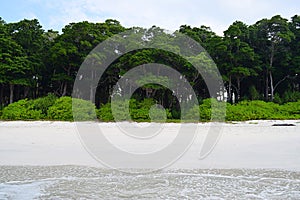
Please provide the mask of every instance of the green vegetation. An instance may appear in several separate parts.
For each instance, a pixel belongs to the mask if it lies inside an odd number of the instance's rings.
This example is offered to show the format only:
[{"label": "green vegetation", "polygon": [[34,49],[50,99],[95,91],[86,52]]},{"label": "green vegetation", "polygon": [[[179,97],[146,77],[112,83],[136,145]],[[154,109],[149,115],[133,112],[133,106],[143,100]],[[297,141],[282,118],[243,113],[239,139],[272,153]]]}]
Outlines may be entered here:
[{"label": "green vegetation", "polygon": [[257,120],[263,120],[272,119],[276,120],[293,119],[300,119],[300,114],[299,116],[300,108],[300,101],[296,102],[287,103],[282,105],[276,104],[272,102],[266,102],[257,100],[255,101],[243,101],[235,105],[228,105],[227,107],[226,120],[229,121],[234,121]]},{"label": "green vegetation", "polygon": [[[139,101],[132,99],[129,102],[129,112],[130,116],[127,116],[127,111],[123,101],[116,101],[114,105],[118,108],[114,114],[112,114],[111,103],[104,104],[98,109],[91,102],[79,99],[73,99],[73,103],[71,97],[65,97],[57,98],[51,94],[50,95],[34,100],[23,99],[9,105],[2,110],[1,115],[1,120],[48,120],[73,121],[72,102],[74,106],[74,112],[76,121],[92,121],[96,120],[96,116],[101,121],[108,122],[116,120],[113,116],[116,116],[118,121],[131,121],[146,122],[152,119],[157,122],[181,122],[178,118],[172,116],[171,112],[167,109],[158,108],[155,99],[146,99]],[[211,121],[220,121],[224,120],[229,121],[238,121],[276,119],[281,120],[300,119],[300,101],[287,103],[282,105],[271,102],[266,102],[258,100],[250,101],[246,100],[234,105],[228,103],[220,102],[214,99],[205,99],[198,107],[194,107],[189,110],[187,114],[187,118],[182,122],[188,122],[188,119],[194,119],[198,112],[200,116],[200,121],[204,122]],[[226,118],[221,108],[226,105]],[[210,109],[214,104],[214,110]]]},{"label": "green vegetation", "polygon": [[[160,43],[171,36],[160,28],[155,26],[149,29],[139,27],[125,28],[117,20],[109,19],[101,23],[93,23],[85,21],[66,25],[60,32],[52,30],[44,31],[37,18],[30,20],[26,19],[12,23],[7,23],[0,17],[0,108],[21,99],[35,99],[52,93],[59,97],[71,95],[74,82],[77,72],[83,61],[93,48],[108,38],[129,29],[137,30],[134,39],[137,43],[145,42],[142,38],[149,36],[147,42]],[[208,26],[193,27],[186,25],[181,25],[177,31],[192,38],[203,46],[215,62],[223,78],[229,102],[237,102],[243,100],[258,100],[271,101],[281,104],[292,101],[297,101],[300,97],[300,33],[299,28],[300,16],[296,15],[289,20],[277,15],[267,19],[263,19],[250,26],[240,21],[233,22],[224,32],[224,36],[217,35]],[[93,92],[96,96],[95,101],[97,108],[109,102],[112,89],[118,79],[133,67],[148,63],[158,63],[170,66],[180,72],[191,84],[196,94],[201,99],[209,98],[209,92],[202,77],[197,74],[190,63],[174,54],[157,49],[142,49],[125,54],[111,64],[104,74]],[[174,111],[173,107],[172,93],[165,88],[151,84],[142,87],[138,90],[133,98],[137,99],[152,98],[162,102],[164,107]],[[170,83],[167,79],[149,74],[148,79],[160,78],[163,82]],[[115,46],[114,52],[122,52],[122,47]],[[179,47],[170,45],[168,49],[179,49]],[[190,59],[201,58],[201,53]],[[148,89],[156,90],[151,94],[147,93]],[[148,78],[139,81],[140,85]],[[127,83],[133,86],[138,83]]]},{"label": "green vegetation", "polygon": [[[118,101],[114,102],[115,109],[114,116],[111,109],[111,103],[108,103],[101,106],[97,111],[97,117],[102,121],[113,121],[115,120],[113,116],[117,117],[116,121],[125,121],[125,120],[129,121],[133,120],[134,121],[150,121],[150,119],[157,122],[164,121],[168,118],[169,119],[173,118],[169,110],[167,109],[162,109],[156,106],[157,105],[154,99],[145,99],[142,101],[138,101],[134,99],[132,99],[128,102]],[[126,111],[125,103],[129,104],[129,112],[127,109]],[[129,113],[131,115],[128,115],[128,111]]]},{"label": "green vegetation", "polygon": [[[118,21],[109,19],[101,23],[93,23],[85,21],[66,25],[61,32],[51,30],[45,31],[37,19],[29,20],[25,19],[14,23],[7,23],[0,17],[0,115],[2,120],[73,120],[72,103],[75,105],[74,110],[76,120],[89,120],[114,121],[111,106],[112,89],[120,78],[124,76],[132,68],[150,63],[157,63],[169,66],[178,71],[190,84],[200,103],[199,107],[193,107],[185,113],[181,113],[180,104],[189,105],[191,98],[182,98],[180,103],[176,96],[180,96],[179,91],[167,89],[167,86],[172,85],[174,81],[166,76],[159,76],[149,72],[146,76],[139,80],[126,82],[126,88],[137,88],[128,102],[130,114],[129,116],[123,101],[115,101],[114,113],[118,120],[149,121],[151,119],[158,121],[180,121],[182,115],[187,116],[187,120],[200,116],[199,121],[222,121],[223,112],[222,107],[226,104],[226,115],[225,120],[232,121],[262,119],[299,119],[300,79],[300,16],[296,15],[289,20],[277,15],[267,19],[263,19],[251,25],[238,21],[232,23],[222,36],[217,35],[208,26],[193,27],[186,25],[180,26],[177,32],[191,37],[205,48],[216,64],[223,78],[226,92],[228,96],[228,103],[220,102],[207,98],[220,96],[216,90],[214,95],[209,91],[203,78],[188,61],[173,53],[157,48],[143,48],[122,55],[107,68],[99,81],[84,92],[92,99],[95,95],[95,104],[83,100],[71,98],[73,85],[80,66],[92,49],[108,38],[129,29],[135,30],[136,34],[131,45],[150,43],[157,44],[158,48],[168,38],[175,42],[178,38],[176,34],[169,34],[158,27],[154,26],[149,29],[139,27],[125,28]],[[189,61],[196,60],[209,71],[213,64],[206,56],[204,52],[197,52]],[[118,54],[124,50],[122,45],[112,45],[112,54]],[[96,53],[90,56],[94,59],[92,65],[102,62],[96,59],[104,56]],[[91,70],[91,77],[82,76],[82,81],[95,80],[95,73]],[[173,49],[176,53],[181,47],[177,45],[168,45],[165,49]],[[165,72],[159,66],[156,71],[161,75]],[[157,104],[162,105],[165,109],[158,108]],[[180,91],[190,91],[188,87]],[[120,91],[121,98],[126,96]],[[163,84],[151,84],[155,82]],[[213,113],[211,107],[215,108]]]},{"label": "green vegetation", "polygon": [[[10,104],[2,110],[0,119],[4,120],[50,120],[69,121],[73,121],[72,102],[72,97],[66,97],[56,98],[53,94],[49,94],[48,96],[36,99],[37,100],[30,100],[24,99]],[[73,99],[73,103],[76,105],[74,110],[75,116],[77,121],[93,120],[96,118],[95,112],[95,105],[87,101],[79,99]]]},{"label": "green vegetation", "polygon": [[34,107],[33,101],[31,100],[23,99],[8,105],[8,106],[3,109],[1,119],[8,120],[33,120],[44,119],[44,115],[43,115],[41,110],[36,110]]},{"label": "green vegetation", "polygon": [[[74,119],[78,121],[82,121],[93,120],[96,118],[95,110],[95,106],[93,103],[79,99],[73,99],[73,103],[71,97],[62,97],[58,99],[57,99],[53,105],[48,109],[48,118],[51,120],[56,120],[71,121]],[[72,110],[72,102],[74,106],[74,110]],[[74,114],[74,118],[73,117],[73,112]]]}]

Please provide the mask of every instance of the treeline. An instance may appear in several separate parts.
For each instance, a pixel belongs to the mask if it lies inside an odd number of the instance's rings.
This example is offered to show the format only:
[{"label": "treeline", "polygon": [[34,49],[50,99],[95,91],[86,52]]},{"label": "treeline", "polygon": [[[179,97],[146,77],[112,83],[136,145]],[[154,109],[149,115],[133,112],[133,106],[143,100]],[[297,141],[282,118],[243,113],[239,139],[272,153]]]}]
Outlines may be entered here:
[{"label": "treeline", "polygon": [[[238,20],[228,27],[223,36],[219,36],[206,26],[196,27],[185,25],[180,26],[178,32],[185,34],[200,43],[208,52],[215,62],[222,76],[228,95],[228,102],[236,102],[244,100],[258,100],[271,101],[282,104],[300,99],[300,16],[295,15],[290,21],[278,15],[268,19],[263,19],[252,25],[248,25]],[[102,23],[93,23],[87,22],[71,23],[63,28],[61,33],[53,30],[44,31],[38,20],[24,20],[14,23],[7,23],[0,18],[0,106],[2,107],[21,99],[36,99],[51,93],[59,97],[71,95],[76,75],[79,68],[89,52],[101,42],[114,35],[129,29],[138,29],[149,35],[167,34],[158,27],[154,26],[148,30],[141,28],[125,28],[118,21],[109,19]],[[209,93],[202,78],[195,74],[188,63],[172,54],[153,49],[143,49],[123,56],[113,63],[111,67],[106,72],[99,82],[100,87],[96,87],[96,106],[109,103],[111,92],[113,87],[121,76],[132,67],[148,63],[160,63],[173,67],[185,75],[193,87],[200,100],[210,97]],[[156,86],[148,86],[137,90],[134,95],[135,100],[141,101],[146,97],[153,98],[174,112],[178,109],[178,102],[172,98],[172,92],[165,88]]]}]

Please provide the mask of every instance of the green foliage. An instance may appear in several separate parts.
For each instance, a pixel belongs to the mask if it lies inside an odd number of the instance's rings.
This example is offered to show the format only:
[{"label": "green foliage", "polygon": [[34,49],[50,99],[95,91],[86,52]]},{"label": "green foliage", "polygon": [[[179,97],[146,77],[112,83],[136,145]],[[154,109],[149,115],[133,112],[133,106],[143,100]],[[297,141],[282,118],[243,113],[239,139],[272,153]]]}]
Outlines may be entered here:
[{"label": "green foliage", "polygon": [[283,100],[282,102],[282,99],[278,93],[275,93],[273,102],[278,104],[282,104]]},{"label": "green foliage", "polygon": [[[226,108],[226,103],[224,102],[220,102],[213,98],[209,98],[202,101],[202,102],[199,106],[195,106],[188,111],[187,116],[187,120],[195,120],[197,116],[200,116],[200,121],[223,121],[225,120]],[[213,111],[212,113],[212,109],[213,107]]]},{"label": "green foliage", "polygon": [[[114,119],[111,108],[111,103],[104,104],[95,112],[95,106],[91,102],[79,99],[73,99],[70,97],[64,97],[58,98],[51,94],[48,95],[48,96],[34,100],[23,99],[11,104],[4,108],[0,112],[1,119],[6,120],[46,120],[44,119],[67,121],[73,121],[73,113],[77,122],[78,121],[95,120],[96,116],[102,121],[114,121]],[[195,106],[189,110],[184,121],[224,121],[224,109],[226,105],[226,121],[234,121],[282,119],[282,120],[291,119],[300,119],[300,99],[296,102],[291,102],[281,105],[271,102],[266,102],[258,100],[252,101],[242,101],[237,104],[233,105],[223,102],[219,102],[215,99],[205,99],[199,107]],[[130,117],[127,116],[128,112],[125,109],[123,101],[116,101],[114,105],[120,108],[116,110],[115,116],[118,116],[118,120],[125,121],[150,121],[163,122],[167,121],[174,122],[174,121],[179,122],[182,120],[176,120],[168,109],[163,109],[157,105],[154,99],[145,99],[140,102],[132,98],[129,102],[129,109]],[[199,114],[201,119],[197,120],[196,119]],[[214,108],[214,112],[212,114],[212,107]]]},{"label": "green foliage", "polygon": [[[296,102],[290,102],[283,105],[276,104],[272,102],[266,102],[258,100],[253,101],[242,101],[237,104],[233,105],[227,103],[226,108],[226,121],[235,121],[258,120],[272,120],[270,119],[278,120],[283,119],[281,120],[294,119],[300,119],[300,101]],[[191,109],[189,111],[187,115],[189,119],[195,119],[195,117],[199,112],[200,116],[200,121],[217,121],[221,120],[224,115],[224,102],[218,102],[214,99],[205,99],[199,107],[195,106]],[[212,111],[211,106],[214,105],[214,116],[212,119]]]},{"label": "green foliage", "polygon": [[290,102],[285,104],[281,106],[281,111],[287,114],[285,116],[286,118],[287,119],[300,119],[300,100],[296,101],[298,102]]},{"label": "green foliage", "polygon": [[48,109],[48,118],[52,120],[73,121],[72,106],[72,98],[70,97],[62,97],[58,99],[57,99],[53,105]]},{"label": "green foliage", "polygon": [[39,110],[41,111],[44,116],[47,116],[48,114],[48,108],[52,106],[55,102],[57,99],[57,98],[54,94],[50,93],[46,96],[41,98],[36,99],[32,101],[34,109]]},{"label": "green foliage", "polygon": [[49,94],[48,96],[34,100],[30,100],[24,99],[11,104],[4,108],[2,112],[1,119],[8,120],[48,120],[73,121],[73,112],[75,117],[76,121],[96,120],[95,109],[95,105],[88,101],[83,100],[79,99],[73,99],[73,111],[72,108],[72,97],[64,97],[58,98],[52,94]]},{"label": "green foliage", "polygon": [[258,91],[257,90],[254,85],[251,85],[249,88],[249,93],[251,101],[252,100],[256,100],[260,99],[260,95]]},{"label": "green foliage", "polygon": [[102,104],[98,110],[96,111],[97,117],[99,120],[107,122],[112,121],[114,121],[114,119],[111,109],[111,104],[109,103],[105,104]]},{"label": "green foliage", "polygon": [[289,90],[285,92],[284,93],[282,99],[283,102],[295,102],[299,100],[300,98],[300,92],[296,91],[294,92]]},{"label": "green foliage", "polygon": [[80,99],[77,99],[73,98],[72,101],[73,111],[74,119],[77,121],[93,121],[97,119],[96,114],[96,108],[94,104],[89,101],[84,100]]},{"label": "green foliage", "polygon": [[5,120],[36,120],[43,119],[44,117],[41,111],[42,110],[36,110],[33,105],[32,100],[30,101],[26,99],[22,99],[24,100],[19,100],[19,101],[8,105],[8,106],[3,109],[3,112],[1,118]]},{"label": "green foliage", "polygon": [[[252,25],[247,25],[240,21],[235,22],[224,32],[224,36],[218,36],[207,26],[193,27],[183,24],[178,32],[185,34],[196,40],[205,48],[216,63],[225,83],[230,102],[234,92],[237,102],[243,101],[235,105],[228,105],[226,120],[270,119],[282,119],[297,118],[298,114],[293,111],[297,108],[296,104],[283,104],[289,102],[297,102],[300,98],[299,84],[300,64],[300,33],[299,28],[300,16],[296,15],[289,21],[278,15],[268,19],[263,19]],[[91,50],[101,42],[114,35],[127,30],[118,21],[110,19],[102,23],[81,22],[66,24],[61,33],[51,30],[45,32],[37,19],[29,20],[25,19],[15,23],[7,23],[0,18],[0,89],[1,93],[0,106],[19,100],[18,98],[42,98],[30,101],[18,108],[14,108],[16,113],[7,114],[7,110],[0,111],[7,119],[31,119],[39,115],[39,119],[72,120],[71,104],[69,99],[58,100],[52,96],[42,97],[50,91],[60,96],[70,95],[75,78],[81,65]],[[206,74],[214,76],[216,71],[211,67],[215,64],[205,52],[196,51],[191,55],[175,43],[181,40],[177,33],[169,34],[158,27],[154,26],[149,29],[137,27],[131,28],[136,34],[126,36],[130,47],[137,50],[126,53],[112,63],[99,80],[99,87],[92,87],[84,92],[96,95],[97,115],[103,121],[112,121],[111,104],[107,104],[111,95],[112,88],[120,78],[133,67],[151,63],[158,63],[169,66],[180,72],[193,88],[199,98],[207,98],[209,93],[205,82],[191,64],[193,62],[198,64]],[[126,83],[129,88],[135,88],[136,84],[142,86],[134,92],[133,98],[137,100],[129,100],[130,116],[127,116],[123,102],[116,102],[117,109],[116,114],[120,120],[150,120],[151,116],[157,120],[172,119],[179,119],[182,114],[172,99],[173,91],[156,83],[168,86],[173,85],[173,80],[163,76],[158,76],[146,72],[147,76],[134,82],[129,79]],[[214,100],[206,100],[198,107],[194,107],[188,111],[188,118],[193,120],[199,113],[201,121],[220,120],[223,113],[221,105]],[[93,114],[91,104],[79,108],[79,120],[90,119]],[[94,53],[88,56],[94,59],[89,60],[94,69],[101,64],[107,56],[101,53]],[[125,52],[124,46],[112,45],[110,49],[106,50],[113,54]],[[156,103],[153,99],[163,103],[166,107],[171,108],[171,115],[169,110],[163,110],[155,106]],[[89,81],[95,78],[96,70],[89,75],[82,77],[84,81]],[[258,100],[263,98],[268,101],[272,101],[280,105],[258,101],[250,102],[242,100]],[[161,75],[165,72],[163,68],[158,67],[155,71]],[[155,48],[139,48],[145,45],[151,43]],[[188,59],[177,56],[179,52],[185,55],[190,55]],[[215,109],[212,114],[211,110],[212,104]],[[142,100],[147,97],[153,100]],[[16,105],[11,105],[11,110]]]},{"label": "green foliage", "polygon": [[134,101],[136,100],[131,100],[130,105],[131,103],[130,110],[130,114],[132,119],[135,120],[142,120],[140,121],[149,120],[150,118],[149,113],[151,106],[153,106],[155,103],[156,102],[152,99],[144,99],[144,100],[140,102]]},{"label": "green foliage", "polygon": [[[116,120],[114,117],[115,115],[118,120],[123,121],[131,121],[129,120],[138,121],[150,121],[150,120],[159,122],[164,121],[168,118],[172,118],[172,116],[171,112],[167,109],[160,108],[160,107],[156,105],[156,103],[154,99],[148,98],[150,99],[145,99],[141,101],[138,101],[134,99],[130,99],[130,101],[114,101],[114,108],[115,112],[113,116],[111,106],[113,104],[109,103],[103,105],[98,109],[97,114],[98,118],[102,121],[112,121]],[[128,104],[129,102],[129,110],[126,110],[125,103]],[[130,117],[128,114],[129,111]]]},{"label": "green foliage", "polygon": [[295,119],[300,116],[296,114],[300,111],[299,103],[292,103],[285,105],[281,106],[272,102],[266,102],[257,100],[255,101],[243,101],[235,105],[230,105],[227,107],[227,111],[226,120],[229,121],[238,121],[253,120],[282,119]]},{"label": "green foliage", "polygon": [[[52,120],[72,121],[73,120],[80,121],[95,120],[96,116],[94,113],[95,113],[95,105],[88,101],[83,100],[81,99],[77,99],[69,97],[62,97],[58,99],[57,99],[53,105],[48,109],[48,118]],[[72,109],[72,102],[73,104],[73,111]],[[73,112],[74,114],[74,120],[73,117]]]}]

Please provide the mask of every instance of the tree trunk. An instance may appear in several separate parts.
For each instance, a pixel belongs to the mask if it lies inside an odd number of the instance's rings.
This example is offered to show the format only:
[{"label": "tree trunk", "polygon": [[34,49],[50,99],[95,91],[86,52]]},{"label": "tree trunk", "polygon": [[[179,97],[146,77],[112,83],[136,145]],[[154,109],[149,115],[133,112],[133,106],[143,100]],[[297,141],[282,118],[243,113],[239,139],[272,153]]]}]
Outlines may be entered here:
[{"label": "tree trunk", "polygon": [[265,86],[265,100],[268,101],[268,96],[269,86],[269,82],[268,69],[266,69],[266,73]]},{"label": "tree trunk", "polygon": [[20,89],[21,91],[20,87],[22,86],[18,85],[17,86],[14,90],[15,92],[14,97],[16,100],[16,101],[20,99],[21,99],[20,96]]},{"label": "tree trunk", "polygon": [[93,101],[94,99],[94,95],[95,97],[94,92],[94,88],[93,84],[94,76],[94,72],[95,71],[91,70],[91,74],[90,87],[90,97],[89,97],[91,102],[95,102]]},{"label": "tree trunk", "polygon": [[3,98],[3,84],[0,84],[0,107],[4,106],[3,105],[3,101],[4,103]]},{"label": "tree trunk", "polygon": [[[272,70],[274,58],[275,45],[274,41],[271,45],[270,63],[269,68],[267,71],[267,81],[269,81],[268,78],[270,76],[271,97],[271,101],[273,101],[273,94],[274,90],[273,87],[273,83],[272,72],[271,72]],[[268,96],[268,92],[267,93],[267,100],[269,100]],[[267,86],[267,92],[268,90],[268,88]],[[268,84],[266,85],[268,86]]]},{"label": "tree trunk", "polygon": [[275,100],[274,99],[274,91],[273,80],[272,73],[270,70],[269,74],[270,78],[270,87],[271,97],[271,101]]},{"label": "tree trunk", "polygon": [[66,96],[67,92],[67,82],[64,82],[63,87],[63,89],[62,96]]},{"label": "tree trunk", "polygon": [[232,101],[232,83],[231,76],[229,76],[229,82],[228,95],[228,99],[230,103],[234,103]]},{"label": "tree trunk", "polygon": [[9,85],[10,89],[10,97],[9,102],[10,104],[13,103],[14,93],[14,84],[11,84]]},{"label": "tree trunk", "polygon": [[240,83],[241,81],[239,77],[237,79],[237,91],[238,89],[237,94],[237,101],[241,100],[240,99],[241,93],[240,95],[241,92],[240,91],[241,87],[240,89]]},{"label": "tree trunk", "polygon": [[25,85],[24,92],[24,98],[27,98],[29,93],[30,88],[26,86]]}]

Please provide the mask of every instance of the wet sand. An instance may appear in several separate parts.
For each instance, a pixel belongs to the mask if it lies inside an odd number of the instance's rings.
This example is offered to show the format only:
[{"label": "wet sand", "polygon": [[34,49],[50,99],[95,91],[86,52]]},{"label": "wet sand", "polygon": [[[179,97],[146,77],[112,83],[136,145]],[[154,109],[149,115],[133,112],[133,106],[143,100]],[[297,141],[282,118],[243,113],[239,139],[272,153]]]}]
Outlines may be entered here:
[{"label": "wet sand", "polygon": [[15,199],[19,200],[30,199],[133,199],[254,199],[300,199],[300,172],[291,172],[276,170],[241,170],[237,169],[219,170],[166,170],[140,175],[124,173],[123,172],[90,167],[66,166],[2,166],[0,169],[0,199]]}]

